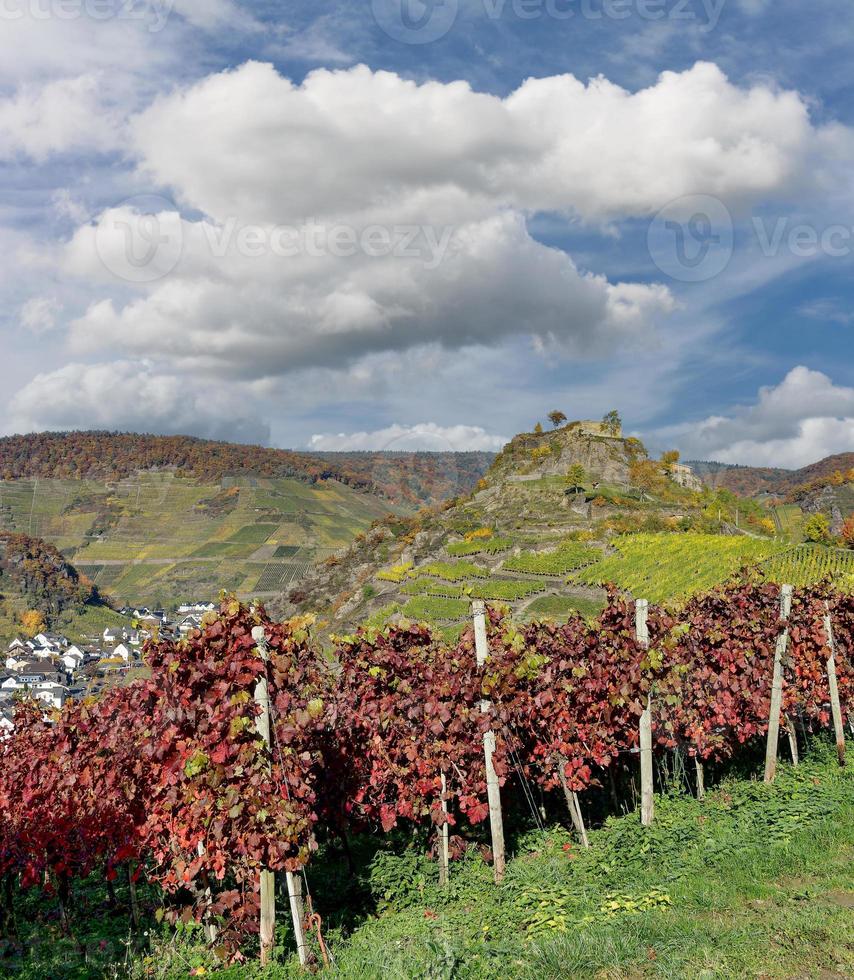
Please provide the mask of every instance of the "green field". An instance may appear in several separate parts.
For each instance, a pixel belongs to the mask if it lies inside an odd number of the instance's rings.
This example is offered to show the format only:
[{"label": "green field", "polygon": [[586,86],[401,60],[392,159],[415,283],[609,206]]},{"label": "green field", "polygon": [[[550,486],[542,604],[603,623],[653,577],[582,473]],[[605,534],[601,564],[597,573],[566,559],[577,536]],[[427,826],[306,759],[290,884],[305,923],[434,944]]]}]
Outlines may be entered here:
[{"label": "green field", "polygon": [[149,473],[105,485],[86,480],[24,480],[0,483],[0,528],[41,537],[59,547],[71,561],[118,601],[133,604],[171,603],[189,598],[214,599],[221,589],[235,589],[245,596],[278,591],[301,578],[313,563],[348,545],[356,534],[393,509],[387,501],[333,482],[310,485],[296,480],[243,477],[225,477],[219,485],[200,484],[169,472]]},{"label": "green field", "polygon": [[739,536],[721,536],[692,533],[633,534],[615,540],[616,553],[570,575],[573,581],[590,585],[604,585],[610,583],[638,598],[646,598],[654,602],[684,599],[695,593],[707,590],[729,578],[745,565],[753,565],[783,550],[783,546],[768,540]]}]

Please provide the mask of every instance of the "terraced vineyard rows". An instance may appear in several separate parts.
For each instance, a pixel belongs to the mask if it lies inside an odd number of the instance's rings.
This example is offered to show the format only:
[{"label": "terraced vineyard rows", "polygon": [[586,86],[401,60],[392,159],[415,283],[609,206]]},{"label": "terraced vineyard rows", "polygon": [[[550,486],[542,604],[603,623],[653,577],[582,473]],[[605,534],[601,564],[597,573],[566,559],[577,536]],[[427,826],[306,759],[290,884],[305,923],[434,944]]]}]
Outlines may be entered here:
[{"label": "terraced vineyard rows", "polygon": [[293,480],[246,477],[226,478],[218,485],[205,485],[161,471],[105,484],[89,480],[23,480],[0,483],[0,525],[7,529],[37,535],[56,545],[102,589],[123,603],[148,604],[184,597],[215,598],[221,589],[236,589],[243,595],[276,592],[303,577],[315,560],[320,560],[350,542],[355,534],[389,511],[389,503],[331,482],[312,486]]},{"label": "terraced vineyard rows", "polygon": [[803,544],[775,555],[760,564],[760,569],[770,581],[790,584],[800,587],[806,587],[828,577],[835,581],[854,578],[854,551],[831,548],[813,544]]},{"label": "terraced vineyard rows", "polygon": [[746,565],[753,565],[780,552],[783,546],[769,540],[738,536],[731,537],[691,533],[634,534],[615,540],[616,553],[572,574],[571,581],[592,585],[614,584],[620,589],[656,602],[686,598],[697,592],[706,590],[724,581]]},{"label": "terraced vineyard rows", "polygon": [[493,537],[491,538],[452,543],[446,546],[446,552],[453,557],[461,557],[478,554],[496,554],[509,549],[513,544],[512,539],[505,537]]},{"label": "terraced vineyard rows", "polygon": [[567,541],[554,551],[548,552],[531,552],[523,553],[504,562],[502,568],[507,571],[541,575],[562,575],[601,559],[602,555],[601,549],[588,546],[576,541]]}]

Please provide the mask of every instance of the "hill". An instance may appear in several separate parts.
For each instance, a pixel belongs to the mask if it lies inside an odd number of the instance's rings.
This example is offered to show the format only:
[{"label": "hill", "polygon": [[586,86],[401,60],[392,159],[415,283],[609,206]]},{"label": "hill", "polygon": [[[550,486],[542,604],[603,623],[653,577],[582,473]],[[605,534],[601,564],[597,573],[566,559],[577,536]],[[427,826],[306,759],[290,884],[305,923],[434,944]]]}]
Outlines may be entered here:
[{"label": "hill", "polygon": [[247,596],[275,595],[299,580],[309,567],[350,543],[356,534],[387,513],[402,514],[449,494],[470,489],[487,468],[491,453],[372,453],[306,454],[190,438],[95,432],[37,434],[0,439],[0,530],[41,537],[58,547],[97,587],[123,604],[172,605],[186,598],[214,599],[222,588]]},{"label": "hill", "polygon": [[[367,620],[377,625],[396,614],[443,624],[447,632],[457,631],[466,618],[472,597],[509,602],[517,618],[544,616],[565,617],[573,609],[594,613],[604,600],[604,584],[614,581],[628,590],[641,586],[649,599],[675,598],[722,581],[744,564],[770,557],[776,549],[769,512],[757,502],[741,500],[726,491],[690,491],[668,478],[665,464],[648,459],[643,445],[590,423],[572,423],[554,431],[519,434],[506,445],[471,495],[409,518],[380,522],[345,552],[332,556],[284,596],[282,612],[320,611],[333,630],[346,631]],[[654,590],[649,576],[658,577],[658,588]]]},{"label": "hill", "polygon": [[121,619],[103,601],[96,587],[54,547],[45,541],[22,534],[0,533],[0,639],[9,640],[21,631],[23,620],[29,617],[31,632],[43,628],[60,630],[71,633],[73,639],[80,639],[84,633],[97,632]]},{"label": "hill", "polygon": [[312,484],[332,479],[346,486],[383,495],[393,502],[413,506],[434,502],[473,486],[491,463],[492,453],[305,453],[180,436],[168,436],[93,431],[87,432],[49,432],[0,438],[0,480],[9,481],[24,479],[62,479],[113,482],[128,479],[138,472],[165,471],[211,485],[227,477],[246,476],[295,479]]},{"label": "hill", "polygon": [[744,496],[753,496],[764,493],[777,495],[784,497],[803,486],[820,482],[824,485],[837,471],[845,474],[854,469],[854,453],[842,453],[829,456],[817,462],[798,469],[755,467],[728,464],[706,461],[692,461],[688,464],[709,487],[722,487]]}]

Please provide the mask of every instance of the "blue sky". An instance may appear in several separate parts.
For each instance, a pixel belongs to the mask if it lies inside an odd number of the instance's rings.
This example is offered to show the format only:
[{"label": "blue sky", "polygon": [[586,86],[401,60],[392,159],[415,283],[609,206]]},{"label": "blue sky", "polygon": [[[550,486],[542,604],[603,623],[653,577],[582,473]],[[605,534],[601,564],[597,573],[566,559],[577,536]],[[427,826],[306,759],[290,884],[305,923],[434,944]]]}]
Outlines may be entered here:
[{"label": "blue sky", "polygon": [[115,0],[7,0],[0,39],[0,235],[6,258],[1,290],[3,431],[91,427],[187,432],[301,448],[494,448],[557,406],[571,417],[598,417],[614,406],[654,449],[679,447],[685,456],[796,467],[832,452],[854,451],[852,252],[854,248],[854,8],[845,0],[487,0],[321,0],[301,6],[209,0],[125,4]]}]

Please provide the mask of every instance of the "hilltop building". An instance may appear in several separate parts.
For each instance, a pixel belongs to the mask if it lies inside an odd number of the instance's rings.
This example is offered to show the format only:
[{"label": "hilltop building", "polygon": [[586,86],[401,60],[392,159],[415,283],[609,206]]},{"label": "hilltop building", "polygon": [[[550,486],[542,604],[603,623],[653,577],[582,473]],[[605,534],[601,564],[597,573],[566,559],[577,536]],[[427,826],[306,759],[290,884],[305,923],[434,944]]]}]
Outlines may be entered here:
[{"label": "hilltop building", "polygon": [[700,492],[703,488],[703,483],[696,475],[690,466],[678,462],[670,465],[669,470],[669,477],[676,483],[684,488],[697,492]]},{"label": "hilltop building", "polygon": [[622,439],[622,429],[621,425],[608,425],[602,421],[590,420],[582,420],[570,424],[570,427],[584,434],[600,437]]}]

